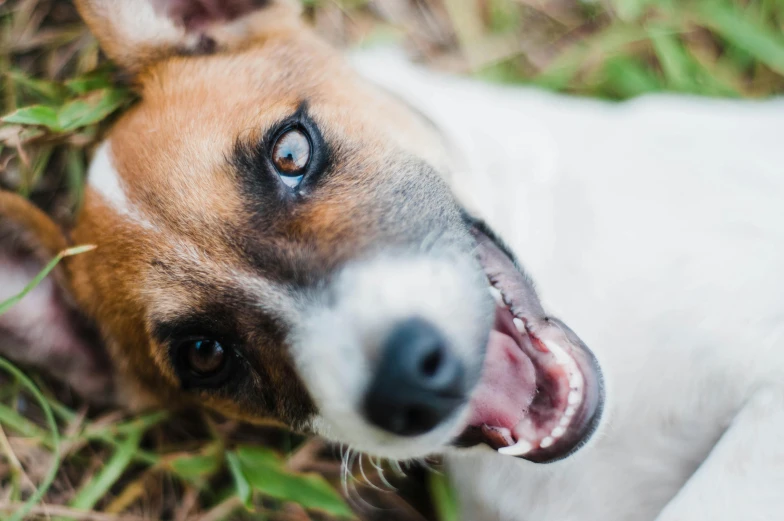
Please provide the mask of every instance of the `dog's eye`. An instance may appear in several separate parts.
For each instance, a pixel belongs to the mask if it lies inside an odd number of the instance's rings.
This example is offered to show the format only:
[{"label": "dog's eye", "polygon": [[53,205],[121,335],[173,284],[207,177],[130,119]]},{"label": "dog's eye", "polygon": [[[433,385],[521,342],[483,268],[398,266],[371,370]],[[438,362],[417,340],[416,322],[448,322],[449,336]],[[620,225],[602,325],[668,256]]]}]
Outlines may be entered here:
[{"label": "dog's eye", "polygon": [[185,383],[189,386],[216,386],[224,382],[230,368],[231,350],[217,341],[204,338],[186,339],[176,345],[178,363],[180,367],[180,373]]},{"label": "dog's eye", "polygon": [[311,157],[311,142],[308,136],[300,129],[290,129],[281,134],[276,141],[272,150],[272,161],[283,182],[288,186],[292,188],[296,188],[302,180]]},{"label": "dog's eye", "polygon": [[186,355],[190,370],[200,376],[210,376],[218,371],[223,367],[227,355],[226,352],[221,344],[212,340],[196,340],[188,343]]}]

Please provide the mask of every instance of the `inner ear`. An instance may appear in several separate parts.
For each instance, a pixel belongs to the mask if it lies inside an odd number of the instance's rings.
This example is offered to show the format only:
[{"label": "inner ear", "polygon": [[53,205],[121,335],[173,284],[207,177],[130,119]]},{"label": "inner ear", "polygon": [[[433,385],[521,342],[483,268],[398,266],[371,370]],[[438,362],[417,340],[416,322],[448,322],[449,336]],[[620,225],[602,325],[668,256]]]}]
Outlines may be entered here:
[{"label": "inner ear", "polygon": [[301,31],[302,26],[299,20],[300,8],[297,0],[75,0],[78,10],[108,56],[131,74],[137,74],[152,65],[173,56],[190,56],[239,49],[283,31]]},{"label": "inner ear", "polygon": [[241,17],[268,4],[270,0],[152,0],[155,11],[173,20],[175,24],[180,25],[191,31],[195,31],[215,23],[227,22]]}]

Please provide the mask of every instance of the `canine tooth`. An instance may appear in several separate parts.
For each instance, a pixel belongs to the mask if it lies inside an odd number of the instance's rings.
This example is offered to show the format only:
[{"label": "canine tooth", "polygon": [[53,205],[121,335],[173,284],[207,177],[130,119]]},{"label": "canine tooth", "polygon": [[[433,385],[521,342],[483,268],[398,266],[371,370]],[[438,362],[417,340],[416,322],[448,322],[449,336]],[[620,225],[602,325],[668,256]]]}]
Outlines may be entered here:
[{"label": "canine tooth", "polygon": [[568,406],[564,413],[564,417],[566,418],[570,418],[574,415],[576,411],[576,407],[572,406]]},{"label": "canine tooth", "polygon": [[549,437],[546,437],[541,441],[540,446],[542,448],[547,448],[553,444],[554,443],[554,439],[552,437],[548,436]]},{"label": "canine tooth", "polygon": [[559,423],[560,425],[565,427],[566,426],[570,423],[570,418],[565,415],[561,418],[561,419]]},{"label": "canine tooth", "polygon": [[486,430],[491,431],[495,435],[499,435],[503,438],[504,442],[511,445],[515,443],[514,438],[511,431],[507,428],[501,427],[493,427],[484,425],[482,428],[483,432]]},{"label": "canine tooth", "polygon": [[568,404],[573,405],[580,403],[581,399],[580,393],[576,391],[570,391],[569,395],[568,396]]},{"label": "canine tooth", "polygon": [[565,432],[567,430],[563,427],[559,426],[559,427],[554,428],[551,433],[552,438],[558,438],[562,436]]},{"label": "canine tooth", "polygon": [[498,452],[501,454],[513,456],[521,456],[526,454],[531,451],[533,447],[531,443],[525,440],[521,439],[514,445],[498,449]]},{"label": "canine tooth", "polygon": [[547,340],[542,340],[543,343],[549,350],[553,355],[557,363],[561,365],[566,365],[572,361],[570,356],[566,353],[560,345],[551,341]]},{"label": "canine tooth", "polygon": [[524,323],[523,322],[520,318],[514,317],[513,322],[517,330],[521,333],[525,333],[526,332],[526,328]]},{"label": "canine tooth", "polygon": [[488,287],[490,293],[499,307],[506,307],[503,297],[502,293],[492,285]]}]

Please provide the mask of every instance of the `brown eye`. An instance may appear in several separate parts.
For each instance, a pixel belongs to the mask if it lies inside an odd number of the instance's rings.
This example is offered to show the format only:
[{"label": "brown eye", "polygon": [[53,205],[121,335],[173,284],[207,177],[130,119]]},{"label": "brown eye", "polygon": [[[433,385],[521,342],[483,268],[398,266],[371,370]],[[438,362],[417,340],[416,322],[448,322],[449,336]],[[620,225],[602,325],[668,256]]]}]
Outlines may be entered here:
[{"label": "brown eye", "polygon": [[[278,138],[273,148],[272,155],[273,164],[285,182],[287,177],[292,178],[302,178],[311,156],[311,143],[307,135],[302,131],[298,129],[293,129],[285,132]],[[297,183],[293,185],[287,182],[288,186],[296,186]]]},{"label": "brown eye", "polygon": [[184,346],[186,350],[185,357],[188,367],[194,374],[200,377],[209,377],[221,371],[225,364],[228,355],[221,344],[215,341],[203,339],[193,341]]}]

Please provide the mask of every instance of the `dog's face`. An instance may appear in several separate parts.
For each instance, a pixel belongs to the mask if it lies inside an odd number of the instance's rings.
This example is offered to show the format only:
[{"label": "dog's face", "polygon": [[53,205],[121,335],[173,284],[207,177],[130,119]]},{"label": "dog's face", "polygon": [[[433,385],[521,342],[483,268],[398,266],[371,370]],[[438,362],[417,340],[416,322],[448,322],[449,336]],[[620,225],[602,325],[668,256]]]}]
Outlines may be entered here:
[{"label": "dog's face", "polygon": [[110,55],[136,75],[142,99],[114,127],[94,158],[85,204],[69,240],[98,246],[96,252],[68,259],[63,279],[79,310],[97,325],[116,370],[120,393],[138,403],[197,404],[252,422],[275,421],[299,430],[317,432],[360,449],[395,458],[419,457],[455,445],[485,443],[510,454],[541,462],[563,457],[581,444],[595,427],[601,407],[601,381],[593,357],[564,325],[545,315],[529,282],[498,239],[463,209],[449,189],[449,158],[435,128],[403,104],[357,77],[335,53],[321,43],[283,5],[256,6],[257,2],[164,1],[140,2],[140,11],[124,12],[123,4],[106,0],[81,0],[80,9]]}]

